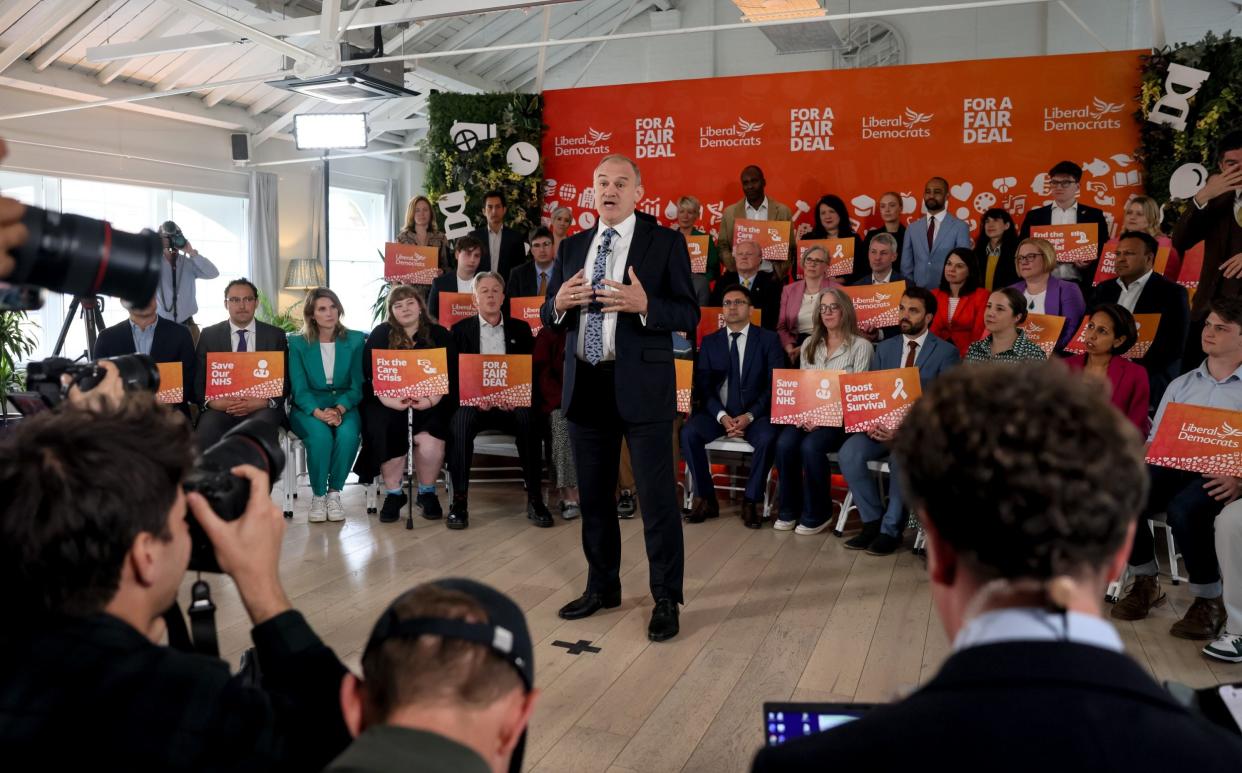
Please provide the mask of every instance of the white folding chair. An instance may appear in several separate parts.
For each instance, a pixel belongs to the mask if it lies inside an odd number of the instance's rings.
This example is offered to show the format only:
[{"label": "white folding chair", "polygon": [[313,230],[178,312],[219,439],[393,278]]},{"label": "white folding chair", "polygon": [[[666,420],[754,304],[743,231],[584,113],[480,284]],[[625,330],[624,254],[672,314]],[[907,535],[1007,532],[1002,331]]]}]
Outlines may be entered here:
[{"label": "white folding chair", "polygon": [[[723,452],[753,457],[754,448],[742,438],[731,438],[723,436],[706,444],[705,448],[708,453],[708,463],[710,468],[712,451]],[[714,485],[718,489],[744,492],[747,477],[730,472],[725,473],[712,473],[713,483],[719,478],[723,478],[726,483]],[[692,504],[693,481],[689,464],[683,461],[685,473],[684,496],[684,507],[689,509]],[[771,491],[773,484],[773,474],[770,468],[764,485],[763,518],[768,518],[770,514]]]},{"label": "white folding chair", "polygon": [[[1166,550],[1170,560],[1169,575],[1171,584],[1179,585],[1184,578],[1180,573],[1179,562],[1182,557],[1176,546],[1171,528],[1167,522],[1167,514],[1161,513],[1148,519],[1147,524],[1154,540],[1156,527],[1164,528],[1166,540]],[[1132,574],[1128,564],[1119,578],[1110,583],[1106,591],[1105,600],[1110,603],[1115,603],[1120,599],[1126,585]],[[1155,559],[1159,566],[1159,555]]]},{"label": "white folding chair", "polygon": [[[848,491],[843,501],[833,533],[839,537],[843,536],[849,513],[858,508],[854,504],[852,491]],[[868,463],[868,469],[877,475],[880,485],[881,497],[885,496],[883,481],[890,471],[889,463],[885,460],[876,460]]]}]

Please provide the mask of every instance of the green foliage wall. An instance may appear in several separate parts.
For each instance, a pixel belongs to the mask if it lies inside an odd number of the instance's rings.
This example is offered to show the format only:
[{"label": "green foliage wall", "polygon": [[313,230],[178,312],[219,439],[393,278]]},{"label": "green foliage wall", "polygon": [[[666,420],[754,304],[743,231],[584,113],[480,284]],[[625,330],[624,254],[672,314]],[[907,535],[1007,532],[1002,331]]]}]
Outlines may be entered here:
[{"label": "green foliage wall", "polygon": [[[1227,131],[1242,129],[1242,40],[1227,33],[1221,38],[1209,32],[1202,41],[1158,50],[1144,58],[1139,112],[1134,115],[1140,124],[1140,147],[1135,152],[1146,171],[1145,183],[1147,194],[1161,202],[1169,198],[1168,182],[1172,172],[1185,163],[1196,162],[1204,165],[1211,172],[1216,172],[1215,146]],[[1185,132],[1180,132],[1169,126],[1150,122],[1147,118],[1152,108],[1165,92],[1164,80],[1170,62],[1210,72],[1210,76],[1191,101]],[[1166,223],[1175,213],[1166,211]]]},{"label": "green foliage wall", "polygon": [[[482,197],[488,190],[497,189],[505,193],[508,207],[506,224],[528,233],[540,224],[540,191],[543,175],[542,160],[534,173],[523,178],[509,168],[506,158],[507,151],[514,142],[525,141],[540,149],[545,128],[542,121],[542,95],[511,93],[479,94],[433,93],[429,97],[429,131],[421,147],[427,167],[426,192],[434,202],[445,193],[464,189],[468,198],[467,212],[476,227],[482,227]],[[454,143],[449,130],[455,121],[489,124],[496,123],[497,138],[480,141],[472,151],[462,151]]]}]

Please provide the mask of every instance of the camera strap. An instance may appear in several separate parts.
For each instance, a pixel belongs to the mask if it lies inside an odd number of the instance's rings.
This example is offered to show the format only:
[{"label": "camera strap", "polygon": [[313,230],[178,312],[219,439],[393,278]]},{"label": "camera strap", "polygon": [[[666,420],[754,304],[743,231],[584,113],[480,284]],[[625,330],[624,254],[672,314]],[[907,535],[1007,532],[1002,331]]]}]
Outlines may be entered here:
[{"label": "camera strap", "polygon": [[191,592],[191,602],[188,612],[190,623],[188,629],[179,605],[176,601],[164,614],[170,647],[185,652],[194,652],[218,658],[219,653],[214,616],[216,608],[210,597],[210,587],[204,580],[200,579],[193,584]]}]

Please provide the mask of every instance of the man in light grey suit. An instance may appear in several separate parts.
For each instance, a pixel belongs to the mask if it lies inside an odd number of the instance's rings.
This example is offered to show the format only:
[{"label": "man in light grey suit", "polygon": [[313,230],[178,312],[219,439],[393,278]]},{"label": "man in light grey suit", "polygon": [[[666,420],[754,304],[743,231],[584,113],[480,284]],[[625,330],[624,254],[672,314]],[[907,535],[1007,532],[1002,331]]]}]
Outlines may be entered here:
[{"label": "man in light grey suit", "polygon": [[928,216],[910,224],[906,231],[901,253],[901,273],[916,285],[928,289],[939,288],[945,262],[950,251],[957,247],[972,249],[968,224],[948,213],[946,206],[949,190],[948,182],[943,177],[932,177],[927,181],[924,191],[924,206]]}]

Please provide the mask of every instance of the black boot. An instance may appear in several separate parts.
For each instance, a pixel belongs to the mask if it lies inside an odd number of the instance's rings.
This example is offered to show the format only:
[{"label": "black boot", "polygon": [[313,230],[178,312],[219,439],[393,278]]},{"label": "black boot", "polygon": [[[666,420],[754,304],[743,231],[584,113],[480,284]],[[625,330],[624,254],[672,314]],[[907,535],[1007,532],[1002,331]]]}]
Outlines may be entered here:
[{"label": "black boot", "polygon": [[468,528],[468,520],[467,497],[465,494],[454,494],[448,515],[446,520],[446,524],[450,529],[459,530]]}]

